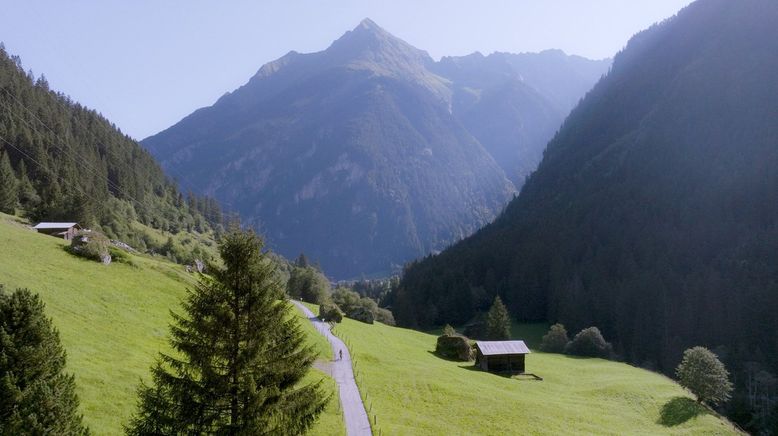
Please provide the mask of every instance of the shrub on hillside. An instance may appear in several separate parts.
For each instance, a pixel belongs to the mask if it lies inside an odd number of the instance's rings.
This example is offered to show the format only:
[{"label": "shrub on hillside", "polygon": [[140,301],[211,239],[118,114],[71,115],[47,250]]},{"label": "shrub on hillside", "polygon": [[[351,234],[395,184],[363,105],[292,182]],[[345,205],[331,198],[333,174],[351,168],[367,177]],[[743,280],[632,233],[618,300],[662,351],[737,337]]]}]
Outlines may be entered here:
[{"label": "shrub on hillside", "polygon": [[440,356],[448,359],[452,359],[462,361],[468,361],[474,359],[474,351],[467,337],[457,334],[453,328],[448,324],[444,329],[444,333],[437,338],[435,353]]},{"label": "shrub on hillside", "polygon": [[375,316],[376,321],[377,321],[390,326],[395,326],[396,324],[393,314],[390,310],[382,308],[377,308]]},{"label": "shrub on hillside", "polygon": [[565,327],[561,324],[558,323],[551,326],[548,332],[543,337],[540,347],[541,351],[552,353],[564,353],[566,345],[570,341]]},{"label": "shrub on hillside", "polygon": [[332,301],[342,310],[346,317],[371,324],[375,321],[378,321],[388,325],[395,325],[395,321],[392,312],[387,309],[379,308],[376,302],[370,298],[361,296],[358,293],[346,288],[337,288],[332,295]]},{"label": "shrub on hillside", "polygon": [[365,307],[360,306],[354,309],[347,314],[349,318],[369,324],[373,324],[375,320],[375,317],[372,311]]},{"label": "shrub on hillside", "polygon": [[733,387],[729,379],[729,373],[718,357],[706,348],[700,346],[685,350],[681,364],[675,369],[680,384],[691,391],[697,398],[700,403],[704,402],[713,405],[718,405],[729,400]]},{"label": "shrub on hillside", "polygon": [[565,347],[565,353],[573,355],[591,357],[598,357],[607,358],[611,354],[612,348],[611,344],[606,342],[600,331],[597,327],[589,327],[579,332]]},{"label": "shrub on hillside", "polygon": [[109,250],[110,242],[106,236],[96,231],[79,231],[73,238],[69,250],[72,254],[92,260],[100,262],[107,265],[111,263],[112,258]]},{"label": "shrub on hillside", "polygon": [[336,304],[326,303],[319,306],[319,318],[326,321],[330,322],[330,321],[338,323],[342,322],[343,314]]}]

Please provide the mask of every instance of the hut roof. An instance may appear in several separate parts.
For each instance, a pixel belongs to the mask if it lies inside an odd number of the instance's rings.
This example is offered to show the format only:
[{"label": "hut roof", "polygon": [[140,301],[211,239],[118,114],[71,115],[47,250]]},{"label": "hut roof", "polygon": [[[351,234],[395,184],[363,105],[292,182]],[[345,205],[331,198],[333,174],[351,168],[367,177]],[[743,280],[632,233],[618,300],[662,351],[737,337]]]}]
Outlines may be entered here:
[{"label": "hut roof", "polygon": [[72,227],[78,226],[78,224],[74,222],[66,223],[68,222],[42,222],[33,227],[35,229],[68,229]]},{"label": "hut roof", "polygon": [[531,353],[529,349],[523,341],[519,340],[514,340],[512,341],[477,341],[476,344],[483,355],[494,355],[517,354],[527,354]]}]

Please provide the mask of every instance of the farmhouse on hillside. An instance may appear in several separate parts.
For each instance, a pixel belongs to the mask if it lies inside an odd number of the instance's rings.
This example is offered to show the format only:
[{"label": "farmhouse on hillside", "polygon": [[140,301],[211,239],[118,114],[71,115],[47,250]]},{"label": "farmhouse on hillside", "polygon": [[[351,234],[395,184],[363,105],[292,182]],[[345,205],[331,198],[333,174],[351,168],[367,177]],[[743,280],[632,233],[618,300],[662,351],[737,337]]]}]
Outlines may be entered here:
[{"label": "farmhouse on hillside", "polygon": [[62,238],[68,241],[70,241],[81,228],[78,223],[72,222],[42,222],[33,227],[36,231],[40,233]]},{"label": "farmhouse on hillside", "polygon": [[525,373],[525,356],[531,352],[522,340],[513,340],[511,341],[476,341],[476,360],[475,365],[483,370],[493,372],[512,372]]}]

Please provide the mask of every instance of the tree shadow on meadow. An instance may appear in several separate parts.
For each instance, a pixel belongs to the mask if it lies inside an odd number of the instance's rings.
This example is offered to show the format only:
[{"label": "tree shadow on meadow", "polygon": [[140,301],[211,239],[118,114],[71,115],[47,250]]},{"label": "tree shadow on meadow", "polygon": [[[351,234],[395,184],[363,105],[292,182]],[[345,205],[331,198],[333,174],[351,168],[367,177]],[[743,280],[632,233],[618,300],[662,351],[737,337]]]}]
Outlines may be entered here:
[{"label": "tree shadow on meadow", "polygon": [[680,425],[695,417],[709,413],[709,411],[704,405],[700,404],[692,399],[687,397],[681,397],[680,396],[672,399],[663,406],[660,412],[660,416],[658,423],[664,426],[669,427]]}]

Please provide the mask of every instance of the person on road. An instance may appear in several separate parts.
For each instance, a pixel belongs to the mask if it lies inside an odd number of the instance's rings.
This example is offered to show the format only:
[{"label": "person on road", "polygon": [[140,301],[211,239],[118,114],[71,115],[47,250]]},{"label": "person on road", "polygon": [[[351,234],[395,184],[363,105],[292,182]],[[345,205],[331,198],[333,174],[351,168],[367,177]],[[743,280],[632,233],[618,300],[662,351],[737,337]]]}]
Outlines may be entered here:
[{"label": "person on road", "polygon": [[339,360],[342,360],[343,354],[342,350],[343,349],[339,350]]}]

